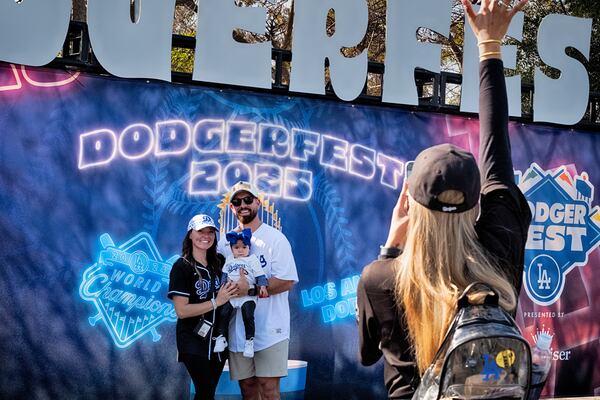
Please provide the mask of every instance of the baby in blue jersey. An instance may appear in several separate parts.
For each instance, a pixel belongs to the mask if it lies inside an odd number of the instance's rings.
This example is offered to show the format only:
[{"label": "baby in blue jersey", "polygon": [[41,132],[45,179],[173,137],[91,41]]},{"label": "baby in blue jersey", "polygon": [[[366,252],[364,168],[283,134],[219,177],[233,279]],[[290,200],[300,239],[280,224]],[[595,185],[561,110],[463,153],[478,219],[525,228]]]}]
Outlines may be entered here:
[{"label": "baby in blue jersey", "polygon": [[[226,238],[231,247],[233,258],[227,260],[223,268],[222,283],[228,280],[237,281],[243,277],[247,279],[250,289],[258,287],[258,297],[263,298],[268,297],[268,281],[256,256],[250,254],[250,249],[252,233],[250,229],[245,229],[240,232],[233,231],[226,234]],[[228,345],[225,336],[234,309],[240,308],[244,324],[246,340],[243,355],[249,357],[254,357],[254,336],[255,332],[254,313],[257,299],[256,295],[252,296],[248,295],[230,299],[230,301],[219,308],[220,317],[217,325],[214,352],[223,352]]]}]

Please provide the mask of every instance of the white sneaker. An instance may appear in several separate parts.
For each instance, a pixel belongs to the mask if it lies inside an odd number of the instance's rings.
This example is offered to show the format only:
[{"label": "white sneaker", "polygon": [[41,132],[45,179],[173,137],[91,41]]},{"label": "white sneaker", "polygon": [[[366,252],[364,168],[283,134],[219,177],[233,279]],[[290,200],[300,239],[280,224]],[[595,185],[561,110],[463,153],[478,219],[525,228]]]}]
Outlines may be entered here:
[{"label": "white sneaker", "polygon": [[215,340],[216,340],[214,348],[214,352],[218,353],[223,352],[228,345],[228,344],[224,336],[223,335],[219,335]]},{"label": "white sneaker", "polygon": [[244,357],[251,358],[254,356],[254,339],[248,339],[250,340],[246,340],[245,343],[243,355]]}]

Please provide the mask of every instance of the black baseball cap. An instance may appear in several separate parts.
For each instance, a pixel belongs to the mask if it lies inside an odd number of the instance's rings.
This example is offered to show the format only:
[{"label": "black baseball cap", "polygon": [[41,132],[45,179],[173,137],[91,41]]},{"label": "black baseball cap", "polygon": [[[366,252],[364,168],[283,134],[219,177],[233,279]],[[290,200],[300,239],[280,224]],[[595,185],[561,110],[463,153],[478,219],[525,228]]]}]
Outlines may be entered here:
[{"label": "black baseball cap", "polygon": [[[480,173],[474,157],[470,152],[451,144],[441,144],[423,150],[415,159],[412,172],[408,179],[408,190],[413,199],[425,207],[431,210],[449,213],[461,213],[474,207],[478,202],[480,194]],[[446,190],[453,190],[461,192],[464,197],[463,203],[457,204],[442,203],[437,196]]]}]

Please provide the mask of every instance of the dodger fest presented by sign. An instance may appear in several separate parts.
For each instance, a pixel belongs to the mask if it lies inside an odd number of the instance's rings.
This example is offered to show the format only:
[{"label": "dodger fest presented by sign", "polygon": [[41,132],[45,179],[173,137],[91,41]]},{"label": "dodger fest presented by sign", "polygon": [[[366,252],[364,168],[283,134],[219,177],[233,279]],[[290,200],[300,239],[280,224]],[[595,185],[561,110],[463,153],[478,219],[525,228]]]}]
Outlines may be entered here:
[{"label": "dodger fest presented by sign", "polygon": [[[404,164],[432,143],[451,142],[478,153],[477,120],[473,118],[247,92],[124,80],[80,74],[75,81],[60,72],[0,66],[1,180],[2,231],[0,296],[5,318],[2,328],[0,388],[11,398],[35,391],[56,398],[109,396],[118,397],[183,397],[190,382],[175,360],[175,313],[165,296],[169,268],[180,249],[184,226],[191,215],[202,212],[219,219],[224,193],[237,179],[254,180],[268,195],[271,221],[279,221],[294,250],[300,281],[289,295],[292,319],[290,358],[306,362],[305,398],[380,398],[383,394],[382,367],[364,368],[356,363],[357,335],[354,314],[356,286],[362,266],[373,259],[385,238],[388,220],[403,180]],[[517,319],[532,344],[541,331],[551,333],[554,362],[547,391],[553,395],[593,394],[598,389],[599,319],[600,217],[595,189],[600,181],[597,171],[599,138],[595,133],[517,123],[510,124],[516,178],[534,214],[526,250],[524,282]],[[25,70],[31,82],[21,79]]]}]

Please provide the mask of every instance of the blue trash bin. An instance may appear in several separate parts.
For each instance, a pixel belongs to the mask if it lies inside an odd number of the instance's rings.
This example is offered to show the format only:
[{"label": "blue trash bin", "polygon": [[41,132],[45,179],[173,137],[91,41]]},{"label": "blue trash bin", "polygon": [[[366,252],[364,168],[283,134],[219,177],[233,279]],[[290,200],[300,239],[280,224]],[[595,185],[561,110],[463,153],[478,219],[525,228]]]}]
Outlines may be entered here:
[{"label": "blue trash bin", "polygon": [[[307,362],[299,360],[288,360],[288,376],[282,378],[280,382],[280,390],[282,399],[292,400],[303,399],[306,381],[307,371]],[[216,399],[221,400],[236,400],[241,399],[241,394],[238,382],[230,379],[228,362],[226,362],[224,369],[216,389]],[[190,382],[190,398],[194,398],[195,390],[192,382]]]}]

